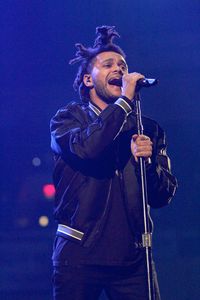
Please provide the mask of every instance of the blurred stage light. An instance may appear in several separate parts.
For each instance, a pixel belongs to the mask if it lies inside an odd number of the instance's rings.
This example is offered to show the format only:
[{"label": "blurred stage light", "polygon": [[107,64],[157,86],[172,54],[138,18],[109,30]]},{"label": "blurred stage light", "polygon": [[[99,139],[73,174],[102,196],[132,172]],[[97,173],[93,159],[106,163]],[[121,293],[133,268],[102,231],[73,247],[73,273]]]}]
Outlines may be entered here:
[{"label": "blurred stage light", "polygon": [[40,226],[44,227],[48,226],[49,222],[49,220],[47,216],[42,216],[38,219],[40,220],[38,221]]},{"label": "blurred stage light", "polygon": [[39,157],[34,157],[32,160],[32,165],[36,167],[40,166],[41,165],[41,161]]},{"label": "blurred stage light", "polygon": [[53,184],[45,184],[43,187],[43,193],[45,197],[45,198],[50,199],[54,198],[55,192],[55,188]]}]

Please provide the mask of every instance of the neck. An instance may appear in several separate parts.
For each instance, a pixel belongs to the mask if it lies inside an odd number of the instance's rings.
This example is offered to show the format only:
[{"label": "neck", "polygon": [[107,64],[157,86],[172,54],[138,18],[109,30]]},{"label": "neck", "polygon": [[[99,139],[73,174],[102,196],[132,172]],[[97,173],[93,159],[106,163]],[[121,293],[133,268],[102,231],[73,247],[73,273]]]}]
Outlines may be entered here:
[{"label": "neck", "polygon": [[101,110],[104,110],[108,105],[108,104],[99,98],[95,97],[96,98],[90,97],[92,102],[98,106]]}]

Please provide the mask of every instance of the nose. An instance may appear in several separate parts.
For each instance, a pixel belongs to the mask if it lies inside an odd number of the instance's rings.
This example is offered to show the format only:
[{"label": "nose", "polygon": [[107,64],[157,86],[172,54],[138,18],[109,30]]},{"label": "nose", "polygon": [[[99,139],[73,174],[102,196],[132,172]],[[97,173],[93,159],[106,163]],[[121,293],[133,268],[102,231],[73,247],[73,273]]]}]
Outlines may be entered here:
[{"label": "nose", "polygon": [[114,72],[119,74],[122,75],[124,74],[124,71],[122,66],[117,64],[116,63],[114,70]]}]

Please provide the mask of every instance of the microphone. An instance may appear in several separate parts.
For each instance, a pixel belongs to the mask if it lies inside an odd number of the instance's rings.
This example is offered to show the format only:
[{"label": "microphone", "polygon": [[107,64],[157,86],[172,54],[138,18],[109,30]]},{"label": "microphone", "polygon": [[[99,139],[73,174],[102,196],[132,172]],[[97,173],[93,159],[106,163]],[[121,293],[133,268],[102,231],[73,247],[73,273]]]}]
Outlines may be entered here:
[{"label": "microphone", "polygon": [[158,79],[152,78],[146,78],[142,79],[139,79],[137,82],[137,86],[140,87],[150,87],[155,85],[158,84]]},{"label": "microphone", "polygon": [[[137,82],[136,89],[138,90],[143,87],[150,87],[155,85],[158,84],[158,79],[152,78],[142,78],[144,79],[139,79]],[[120,79],[112,79],[109,83],[109,84],[116,85],[121,87],[122,85],[122,78],[118,78]]]}]

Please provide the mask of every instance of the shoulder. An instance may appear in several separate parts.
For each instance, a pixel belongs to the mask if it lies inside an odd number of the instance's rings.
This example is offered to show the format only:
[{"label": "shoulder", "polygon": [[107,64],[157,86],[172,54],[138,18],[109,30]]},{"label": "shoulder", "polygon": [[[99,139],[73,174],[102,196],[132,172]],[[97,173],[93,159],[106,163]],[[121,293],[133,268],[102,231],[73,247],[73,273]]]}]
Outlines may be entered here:
[{"label": "shoulder", "polygon": [[58,109],[58,110],[56,114],[63,114],[68,112],[72,112],[81,111],[84,109],[85,105],[85,104],[73,101],[70,102],[66,105]]},{"label": "shoulder", "polygon": [[83,114],[87,105],[85,104],[73,101],[71,101],[66,105],[58,109],[56,113],[53,117],[52,119],[58,119],[56,118],[62,119],[69,118],[71,116],[77,117],[82,114]]}]

